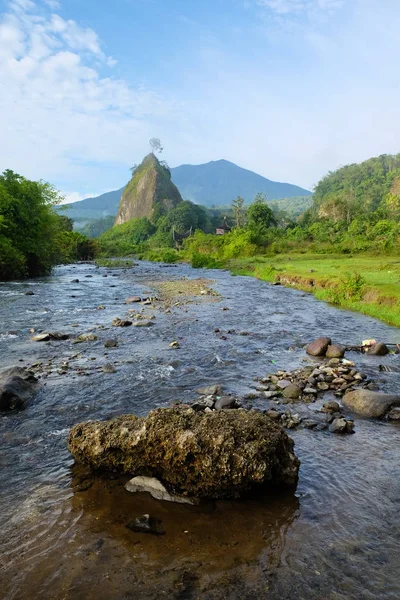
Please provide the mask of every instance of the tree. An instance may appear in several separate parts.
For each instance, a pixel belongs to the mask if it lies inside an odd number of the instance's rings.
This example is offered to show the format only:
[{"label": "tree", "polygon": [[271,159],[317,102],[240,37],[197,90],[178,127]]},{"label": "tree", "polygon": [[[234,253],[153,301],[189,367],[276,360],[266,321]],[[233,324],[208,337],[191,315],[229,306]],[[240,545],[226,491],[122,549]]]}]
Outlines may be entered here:
[{"label": "tree", "polygon": [[128,170],[130,170],[132,175],[134,174],[136,170],[138,165],[135,162],[131,168],[130,166],[130,169]]},{"label": "tree", "polygon": [[244,227],[245,223],[245,219],[246,211],[244,204],[245,203],[244,199],[239,195],[232,203],[232,208],[234,215],[236,228],[240,229]]},{"label": "tree", "polygon": [[264,194],[258,193],[252,203],[247,210],[248,229],[253,230],[264,230],[276,224],[276,219],[273,212],[266,202],[266,198]]},{"label": "tree", "polygon": [[64,216],[57,215],[53,207],[63,199],[54,187],[43,181],[30,181],[10,170],[6,170],[0,177],[0,279],[6,279],[28,275],[35,276],[49,272],[53,265],[64,260],[62,245],[59,244],[60,236],[73,235],[71,220]]},{"label": "tree", "polygon": [[155,154],[156,152],[161,153],[162,153],[163,149],[162,145],[161,147],[161,142],[159,138],[151,138],[149,141],[152,153]]}]

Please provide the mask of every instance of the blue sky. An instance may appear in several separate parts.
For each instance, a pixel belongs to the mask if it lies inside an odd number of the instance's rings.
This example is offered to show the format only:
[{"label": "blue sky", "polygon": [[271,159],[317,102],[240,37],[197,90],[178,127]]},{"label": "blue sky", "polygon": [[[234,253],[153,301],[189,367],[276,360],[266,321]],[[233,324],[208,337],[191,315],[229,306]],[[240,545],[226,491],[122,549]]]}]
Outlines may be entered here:
[{"label": "blue sky", "polygon": [[135,0],[0,0],[0,171],[8,167],[30,178],[50,180],[72,201],[124,186],[129,176],[129,167],[149,152],[148,138],[160,137],[164,147],[163,157],[172,167],[184,163],[196,164],[224,158],[274,180],[286,181],[310,188],[329,170],[376,155],[400,152],[400,137],[398,65],[400,54],[400,0]]}]

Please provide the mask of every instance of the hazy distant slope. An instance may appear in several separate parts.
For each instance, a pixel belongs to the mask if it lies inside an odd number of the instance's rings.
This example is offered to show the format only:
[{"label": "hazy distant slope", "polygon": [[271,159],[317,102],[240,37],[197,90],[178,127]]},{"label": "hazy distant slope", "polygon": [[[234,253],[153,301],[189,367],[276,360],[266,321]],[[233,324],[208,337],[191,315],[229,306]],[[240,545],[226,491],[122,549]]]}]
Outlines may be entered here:
[{"label": "hazy distant slope", "polygon": [[94,197],[68,204],[66,204],[58,208],[63,210],[66,206],[66,210],[64,214],[73,219],[97,219],[105,216],[117,214],[118,207],[124,187],[117,190],[108,192],[96,197]]},{"label": "hazy distant slope", "polygon": [[240,194],[247,202],[251,201],[258,192],[265,193],[268,200],[311,195],[311,192],[295,185],[271,181],[249,170],[240,167],[226,160],[219,160],[200,165],[184,165],[171,169],[173,181],[180,191],[183,198],[207,206],[228,204]]}]

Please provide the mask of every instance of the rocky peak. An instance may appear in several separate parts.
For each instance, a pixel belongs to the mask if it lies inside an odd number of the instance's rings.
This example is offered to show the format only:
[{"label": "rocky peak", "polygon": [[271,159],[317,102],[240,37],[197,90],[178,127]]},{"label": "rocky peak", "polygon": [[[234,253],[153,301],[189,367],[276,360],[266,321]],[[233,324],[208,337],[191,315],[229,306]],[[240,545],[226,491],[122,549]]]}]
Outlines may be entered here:
[{"label": "rocky peak", "polygon": [[116,225],[124,223],[134,218],[139,218],[146,217],[151,220],[157,215],[163,214],[176,207],[182,200],[180,193],[176,186],[172,183],[169,169],[161,163],[153,153],[149,153],[143,160],[133,173],[131,179],[125,188],[122,195],[115,223]]}]

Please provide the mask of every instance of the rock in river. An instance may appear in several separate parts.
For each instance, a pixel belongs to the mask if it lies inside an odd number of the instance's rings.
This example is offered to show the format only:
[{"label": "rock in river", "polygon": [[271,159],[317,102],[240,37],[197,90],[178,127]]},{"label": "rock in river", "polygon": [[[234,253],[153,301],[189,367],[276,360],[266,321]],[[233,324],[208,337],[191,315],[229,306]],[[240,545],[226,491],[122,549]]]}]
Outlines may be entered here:
[{"label": "rock in river", "polygon": [[161,408],[151,411],[147,417],[124,415],[105,422],[90,422],[78,424],[71,429],[68,442],[70,451],[76,460],[97,469],[110,469],[117,472],[157,477],[170,493],[198,498],[235,498],[256,487],[268,485],[281,485],[296,486],[300,462],[293,452],[293,442],[279,425],[263,414],[250,411],[229,411],[197,412],[182,404],[172,408]]},{"label": "rock in river", "polygon": [[369,348],[367,352],[369,355],[382,356],[386,355],[390,352],[389,351],[388,347],[383,343],[382,342],[378,342],[373,345]]},{"label": "rock in river", "polygon": [[306,348],[306,352],[310,355],[315,356],[324,356],[328,347],[331,343],[331,338],[327,337],[321,337],[308,344]]},{"label": "rock in river", "polygon": [[8,411],[23,408],[26,401],[30,399],[37,390],[38,381],[33,375],[33,373],[20,367],[14,367],[16,368],[5,369],[0,375],[0,411]]},{"label": "rock in river", "polygon": [[343,357],[345,353],[345,348],[342,346],[338,344],[331,344],[330,346],[329,344],[326,350],[326,357],[329,358],[343,358]]},{"label": "rock in river", "polygon": [[376,392],[364,389],[359,389],[343,395],[342,402],[343,406],[360,415],[369,418],[378,418],[382,417],[393,407],[400,407],[400,395],[393,395]]}]

